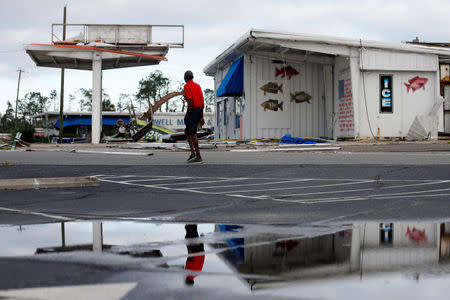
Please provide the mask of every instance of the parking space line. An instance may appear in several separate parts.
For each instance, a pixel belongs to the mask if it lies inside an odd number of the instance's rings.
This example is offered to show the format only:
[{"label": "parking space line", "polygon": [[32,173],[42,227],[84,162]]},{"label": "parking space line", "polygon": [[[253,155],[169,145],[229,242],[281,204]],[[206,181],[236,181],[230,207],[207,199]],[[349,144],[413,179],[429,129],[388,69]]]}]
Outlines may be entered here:
[{"label": "parking space line", "polygon": [[201,194],[205,194],[214,195],[218,193],[200,191],[194,190],[185,189],[179,188],[174,188],[156,185],[139,184],[130,182],[120,182],[107,179],[104,179],[100,178],[99,181],[107,182],[112,183],[116,183],[128,185],[144,187],[150,188],[154,188],[166,190],[175,191],[189,192]]},{"label": "parking space line", "polygon": [[[450,191],[450,187],[445,189],[425,190],[421,191],[407,192],[394,193],[388,194],[384,194],[365,196],[356,196],[342,197],[320,198],[298,199],[284,199],[270,198],[270,200],[277,201],[290,202],[313,203],[331,202],[336,201],[334,202],[343,201],[350,201],[368,199],[388,199],[393,198],[404,197],[412,195],[445,191]],[[422,196],[430,196],[428,195],[419,195]],[[442,194],[445,195],[450,195],[450,194]]]},{"label": "parking space line", "polygon": [[[294,187],[274,188],[267,189],[247,190],[240,190],[235,192],[237,192],[241,193],[256,192],[282,190],[302,189],[311,188],[318,188],[323,187],[338,186],[347,185],[362,184],[376,182],[375,180],[366,180],[368,181],[351,182],[334,184],[316,185],[304,186]],[[225,194],[230,192],[219,192],[216,194]],[[314,181],[314,179],[308,179],[308,181]]]},{"label": "parking space line", "polygon": [[379,200],[388,199],[395,199],[416,198],[420,197],[424,198],[428,197],[449,196],[450,196],[450,192],[446,194],[441,194],[421,195],[401,195],[397,196],[381,197],[374,198],[368,197],[364,197],[349,199],[342,199],[332,200],[320,201],[321,200],[314,201],[302,202],[300,203],[309,204],[317,204],[321,203],[340,202],[351,201],[370,200],[375,199]]},{"label": "parking space line", "polygon": [[[348,192],[367,191],[374,191],[380,189],[390,189],[407,187],[420,186],[427,185],[440,184],[450,182],[450,180],[441,180],[443,181],[430,182],[413,184],[384,187],[371,188],[361,189],[339,190],[337,190],[322,192],[302,193],[286,194],[279,195],[277,196],[286,197],[296,196],[313,195],[327,194],[340,193]],[[269,197],[271,196],[266,196]]]},{"label": "parking space line", "polygon": [[[154,188],[163,190],[185,192],[209,195],[220,195],[238,198],[244,198],[248,199],[295,203],[300,204],[313,204],[350,201],[373,200],[425,197],[449,196],[450,193],[440,193],[438,192],[449,191],[450,188],[390,193],[378,194],[364,196],[358,195],[343,197],[333,197],[298,199],[284,199],[284,197],[301,196],[313,196],[331,194],[371,191],[382,189],[396,189],[408,187],[421,187],[446,183],[450,182],[450,180],[394,180],[341,179],[308,178],[298,179],[287,178],[274,182],[240,184],[232,185],[219,185],[197,188],[192,188],[172,187],[179,185],[192,185],[240,180],[273,180],[278,178],[214,177],[207,177],[201,176],[191,177],[185,176],[181,177],[173,176],[146,176],[150,179],[144,179],[143,176],[134,176],[142,179],[135,179],[120,181],[120,179],[134,177],[130,175],[110,176],[99,176],[100,181],[150,188]],[[262,195],[246,194],[247,193],[269,191],[299,190],[311,188],[338,187],[348,185],[367,184],[376,182],[414,182],[411,184],[402,184],[384,187],[375,187],[355,189],[325,191],[321,192],[295,193],[291,194],[271,195],[266,194]],[[220,191],[221,188],[230,187],[235,187],[302,182],[308,181],[319,181],[317,185],[299,186],[294,186],[234,191]],[[157,184],[141,184],[138,182],[149,181],[161,181],[166,180],[171,181],[173,178],[173,182]],[[184,182],[175,182],[181,179],[203,179],[207,178],[211,180]],[[342,181],[337,183],[320,184],[320,181]],[[208,192],[204,189],[217,189]],[[118,180],[111,179],[116,177]]]},{"label": "parking space line", "polygon": [[[191,189],[196,190],[202,189],[221,188],[234,187],[251,186],[264,185],[268,185],[279,184],[296,182],[309,181],[310,181],[315,179],[298,179],[294,180],[287,180],[272,182],[255,183],[247,184],[226,185],[224,186],[225,185],[220,186],[220,185],[204,187],[195,188],[191,188]],[[252,178],[247,178],[250,179],[254,179]]]},{"label": "parking space line", "polygon": [[40,216],[52,219],[67,221],[73,221],[77,219],[75,219],[62,216],[49,214],[37,212],[29,211],[25,210],[21,210],[3,207],[0,207],[0,210],[3,211],[7,211],[15,213],[30,215],[33,215]]},{"label": "parking space line", "polygon": [[[228,179],[223,179],[206,181],[194,182],[175,183],[171,183],[169,184],[178,185],[184,185],[193,184],[195,185],[200,184],[211,183],[226,182],[240,180],[242,180],[242,178],[230,178]],[[170,185],[168,184],[170,183],[167,183],[163,184],[158,184],[158,186]],[[202,188],[189,188],[194,190],[197,189],[204,189]]]},{"label": "parking space line", "polygon": [[157,178],[151,179],[153,178],[145,179],[137,179],[122,181],[123,182],[128,182],[126,183],[133,182],[137,182],[156,181],[173,180],[178,180],[191,179],[194,177],[179,177],[173,176],[170,178]]}]

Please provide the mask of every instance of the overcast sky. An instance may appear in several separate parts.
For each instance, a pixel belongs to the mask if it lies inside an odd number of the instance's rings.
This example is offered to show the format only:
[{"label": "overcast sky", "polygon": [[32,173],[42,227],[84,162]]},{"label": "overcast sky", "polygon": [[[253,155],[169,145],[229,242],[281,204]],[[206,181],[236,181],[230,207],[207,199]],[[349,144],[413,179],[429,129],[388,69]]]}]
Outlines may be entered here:
[{"label": "overcast sky", "polygon": [[[103,71],[103,88],[112,96],[112,100],[116,101],[120,93],[134,94],[137,89],[138,81],[153,71],[159,69],[174,82],[182,81],[184,70],[191,69],[194,73],[195,79],[204,88],[213,88],[213,79],[202,74],[202,69],[213,59],[251,28],[283,31],[308,34],[321,34],[384,41],[398,42],[413,39],[417,36],[423,41],[433,41],[450,42],[450,0],[441,1],[437,0],[420,1],[408,0],[347,0],[320,0],[310,1],[296,0],[229,0],[225,1],[205,0],[167,0],[163,1],[141,0],[0,0],[0,113],[4,112],[8,100],[14,103],[16,96],[18,68],[25,70],[21,83],[20,97],[31,91],[37,91],[47,95],[53,88],[59,91],[60,81],[60,69],[37,67],[23,49],[23,44],[34,43],[49,43],[51,39],[51,23],[62,23],[63,7],[67,4],[67,23],[138,24],[183,24],[185,28],[185,49],[171,49],[167,57],[168,61],[159,65],[115,70]],[[65,95],[73,94],[80,88],[92,88],[92,75],[90,71],[66,70]],[[71,108],[75,111],[78,106],[74,103]]]}]

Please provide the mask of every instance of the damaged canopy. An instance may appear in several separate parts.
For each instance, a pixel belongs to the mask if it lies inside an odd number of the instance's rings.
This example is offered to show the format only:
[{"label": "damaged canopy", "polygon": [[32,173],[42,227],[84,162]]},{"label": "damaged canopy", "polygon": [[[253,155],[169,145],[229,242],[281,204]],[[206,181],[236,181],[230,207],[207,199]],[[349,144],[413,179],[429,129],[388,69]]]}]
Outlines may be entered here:
[{"label": "damaged canopy", "polygon": [[243,62],[243,56],[237,60],[232,64],[217,91],[216,95],[217,97],[230,96],[241,96],[243,93],[243,73],[244,69]]}]

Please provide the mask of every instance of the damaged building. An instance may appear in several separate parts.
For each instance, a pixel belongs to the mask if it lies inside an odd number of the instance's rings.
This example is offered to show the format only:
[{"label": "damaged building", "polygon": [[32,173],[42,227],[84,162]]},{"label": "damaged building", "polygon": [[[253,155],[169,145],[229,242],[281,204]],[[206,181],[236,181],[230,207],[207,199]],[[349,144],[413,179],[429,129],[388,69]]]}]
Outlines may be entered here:
[{"label": "damaged building", "polygon": [[[439,66],[450,61],[450,48],[408,43],[390,43],[312,35],[304,35],[251,29],[205,67],[203,71],[206,75],[213,76],[216,95],[216,121],[215,140],[236,139],[280,138],[286,134],[302,137],[321,137],[331,139],[365,139],[380,138],[437,139],[438,132],[444,132],[449,126],[444,125],[444,99],[440,89],[441,75]],[[446,89],[446,99],[450,99],[450,91]]]}]

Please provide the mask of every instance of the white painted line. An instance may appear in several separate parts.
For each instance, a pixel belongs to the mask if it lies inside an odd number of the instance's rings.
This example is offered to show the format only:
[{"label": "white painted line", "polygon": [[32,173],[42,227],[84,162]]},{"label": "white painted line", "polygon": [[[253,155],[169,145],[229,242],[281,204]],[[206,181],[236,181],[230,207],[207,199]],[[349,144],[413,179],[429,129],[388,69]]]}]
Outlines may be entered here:
[{"label": "white painted line", "polygon": [[[170,176],[173,178],[163,178],[145,179],[127,180],[121,182],[128,182],[126,183],[135,182],[145,182],[149,181],[153,182],[154,181],[161,181],[174,180],[178,180],[191,179],[195,177],[182,177]],[[178,183],[173,183],[176,184]],[[162,185],[164,184],[159,184]]]},{"label": "white painted line", "polygon": [[[189,185],[189,184],[193,185],[209,183],[227,182],[231,181],[242,180],[241,178],[232,178],[228,179],[213,180],[207,181],[192,182],[176,183],[171,183],[169,184],[178,185]],[[170,185],[168,184],[170,183],[167,183],[163,184],[158,184],[158,186]],[[204,189],[202,188],[189,188],[192,189]],[[205,186],[204,188],[206,188]]]},{"label": "white painted line", "polygon": [[314,179],[297,179],[295,180],[287,180],[271,182],[255,183],[250,184],[246,184],[226,185],[220,185],[204,187],[194,188],[189,188],[193,190],[198,189],[206,189],[217,188],[234,187],[249,186],[266,185],[281,184],[286,183],[299,182],[310,181]]},{"label": "white painted line", "polygon": [[166,190],[175,191],[190,192],[194,193],[203,194],[214,195],[218,193],[213,193],[201,191],[185,189],[176,188],[164,187],[166,186],[150,185],[140,184],[124,182],[119,182],[111,180],[101,178],[100,181],[113,183],[129,185],[134,186],[146,187],[151,188],[156,188]]},{"label": "white painted line", "polygon": [[[123,182],[100,178],[100,181],[145,187],[173,191],[189,192],[194,193],[212,195],[223,195],[232,197],[262,200],[269,200],[281,202],[287,202],[303,204],[323,203],[334,202],[349,201],[368,200],[373,199],[418,197],[421,196],[431,197],[435,195],[424,195],[412,196],[408,194],[415,193],[414,192],[374,195],[367,197],[361,197],[361,196],[325,198],[319,199],[315,198],[311,199],[296,200],[280,199],[275,198],[269,195],[260,195],[256,196],[237,194],[226,192],[208,192],[190,188],[174,188],[163,186],[168,184],[154,185],[140,184],[129,182]],[[439,181],[433,180],[372,180],[350,179],[338,179],[311,178],[307,179],[297,179],[294,181],[353,181],[341,183],[299,187],[256,190],[250,190],[238,191],[244,193],[254,191],[278,190],[316,188],[323,187],[348,185],[378,182],[420,182],[416,184],[387,187],[379,187],[384,189],[412,186],[420,186],[450,182],[450,180],[443,180]],[[215,179],[234,180],[239,180],[274,179],[276,178],[237,178],[215,177]],[[321,194],[346,192],[351,191],[363,191],[374,190],[372,189],[353,189],[355,190],[318,192]],[[319,193],[308,193],[306,194],[298,194],[301,195],[316,195]],[[195,178],[212,178],[210,177],[192,177]],[[449,190],[447,189],[439,189],[433,191]],[[421,191],[418,193],[425,193],[431,191]],[[177,185],[179,183],[173,183],[173,185]],[[191,184],[196,184],[196,182],[192,182]],[[446,194],[438,194],[441,195],[448,195]],[[286,182],[287,180],[282,181]]]},{"label": "white painted line", "polygon": [[271,199],[267,199],[263,198],[260,196],[252,196],[236,194],[225,194],[226,196],[242,198],[254,199],[263,200],[273,200]]},{"label": "white painted line", "polygon": [[[420,198],[433,197],[446,196],[450,196],[450,192],[446,194],[441,194],[421,195],[404,195],[396,196],[382,197],[374,198],[378,200],[381,199],[398,199],[413,198],[422,197]],[[341,199],[326,201],[322,201],[318,200],[318,201],[301,202],[299,203],[310,204],[326,203],[335,202],[356,201],[365,200],[372,200],[371,198],[362,197],[362,198],[345,199]]]},{"label": "white painted line", "polygon": [[0,210],[5,211],[7,211],[22,214],[31,215],[42,216],[48,218],[59,220],[69,221],[73,221],[77,219],[75,219],[66,217],[55,215],[30,211],[14,209],[10,208],[2,207],[0,207]]},{"label": "white painted line", "polygon": [[[294,196],[313,195],[328,194],[341,193],[348,192],[346,193],[361,191],[373,191],[381,189],[391,189],[407,187],[420,186],[427,185],[440,184],[450,182],[450,180],[444,180],[440,181],[434,182],[419,183],[415,184],[401,185],[385,187],[371,188],[361,189],[339,190],[328,191],[324,192],[303,193],[285,194],[279,195],[277,196],[287,197]],[[272,197],[268,195],[267,195],[266,197]]]},{"label": "white painted line", "polygon": [[433,192],[450,191],[450,187],[445,189],[441,189],[429,190],[410,192],[405,192],[386,194],[382,194],[366,196],[359,196],[341,197],[321,198],[317,199],[317,198],[291,200],[285,199],[280,199],[272,198],[269,200],[288,202],[311,203],[331,202],[346,201],[362,200],[367,199],[367,200],[374,199],[386,199],[406,197],[406,196],[419,194],[430,193],[429,195],[420,195],[423,196],[429,196]]},{"label": "white painted line", "polygon": [[[290,187],[280,188],[263,189],[251,190],[240,190],[235,192],[237,192],[241,193],[254,192],[268,191],[283,190],[302,189],[311,188],[316,188],[334,186],[350,185],[357,184],[362,184],[375,182],[377,180],[366,180],[368,181],[352,182],[334,184],[317,185],[311,186]],[[224,194],[229,193],[229,192],[219,192],[216,194]],[[315,179],[308,179],[309,182],[309,180],[313,181]]]},{"label": "white painted line", "polygon": [[[144,177],[146,176],[130,175],[95,175],[93,176],[98,177],[115,178],[122,178],[139,177]],[[149,177],[151,177],[150,175]]]},{"label": "white painted line", "polygon": [[[136,152],[122,152],[106,151],[102,151],[84,150],[77,150],[73,153],[78,153],[97,154],[104,154],[119,155],[123,155],[142,156],[150,156],[154,154],[153,152],[144,153]],[[68,152],[72,152],[74,151],[70,151]]]},{"label": "white painted line", "polygon": [[[369,178],[291,178],[265,177],[225,177],[221,176],[213,178],[220,179],[233,179],[238,178],[244,180],[288,180],[305,179],[317,181],[356,181],[358,182],[366,180],[372,180],[382,182],[434,182],[438,180],[425,179],[421,180],[401,179],[383,179],[377,180]],[[133,175],[135,174],[127,175],[107,175],[101,174],[103,175],[93,175],[91,176],[100,177],[117,178],[122,177],[126,177],[147,178],[145,177],[154,178],[166,177],[171,178],[175,178],[178,176],[168,175]],[[211,176],[196,176],[192,178],[211,178]]]},{"label": "white painted line", "polygon": [[262,149],[233,149],[229,151],[232,152],[287,152],[298,151],[302,152],[307,151],[326,151],[339,150],[342,148],[338,147],[310,147],[306,148],[282,148]]}]

